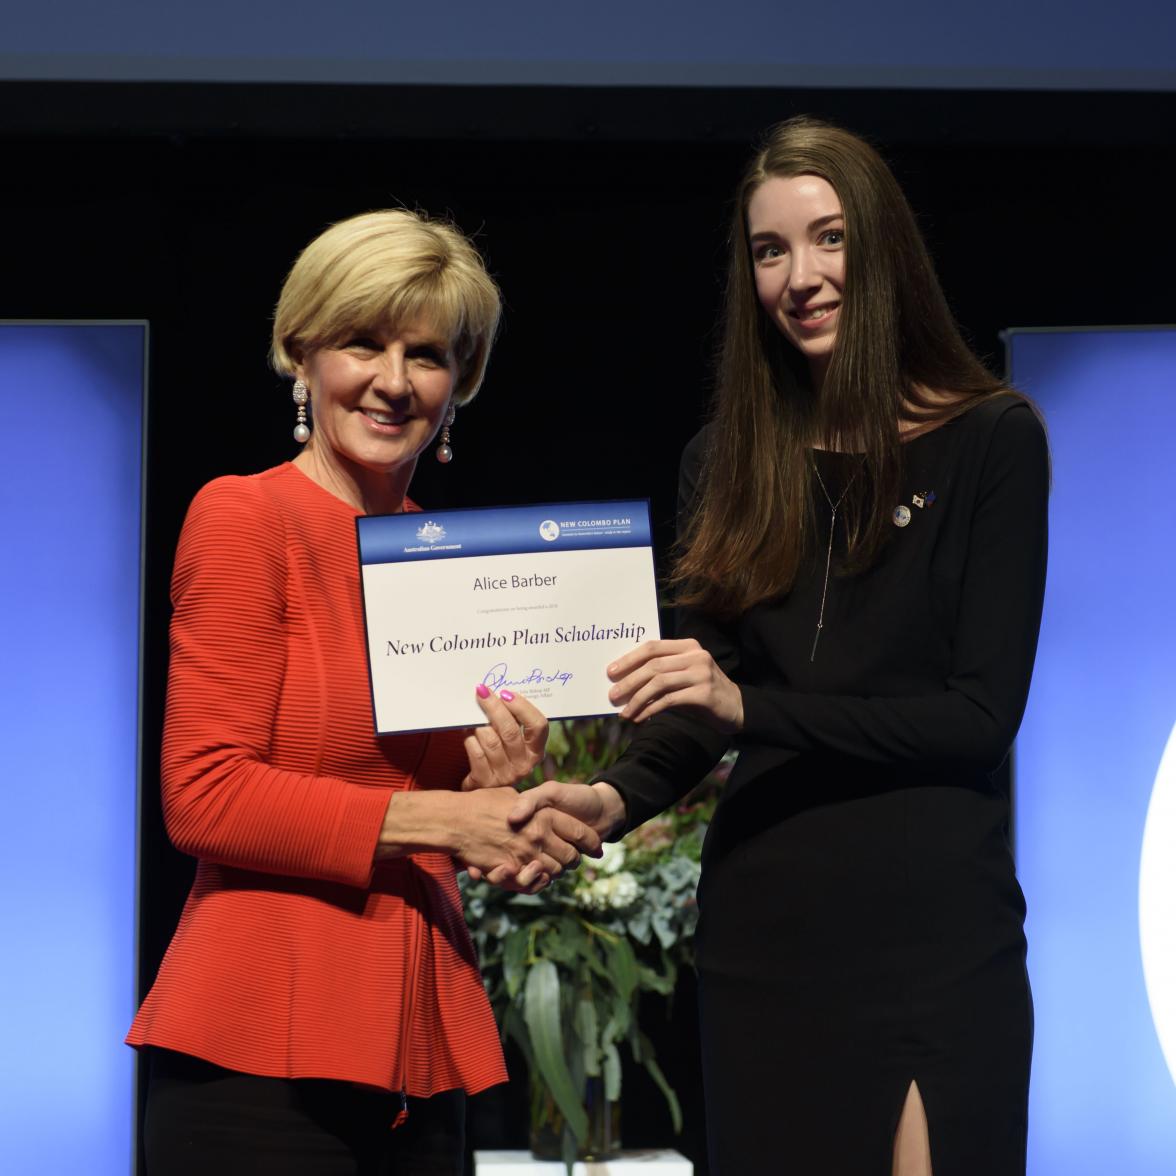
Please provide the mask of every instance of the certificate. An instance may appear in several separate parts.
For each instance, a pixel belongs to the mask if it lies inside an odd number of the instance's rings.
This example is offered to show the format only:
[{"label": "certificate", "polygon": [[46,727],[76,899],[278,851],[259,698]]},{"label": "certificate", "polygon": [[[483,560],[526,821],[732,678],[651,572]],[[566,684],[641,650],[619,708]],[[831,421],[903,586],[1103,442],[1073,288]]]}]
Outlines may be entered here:
[{"label": "certificate", "polygon": [[475,701],[475,687],[482,683],[496,691],[507,688],[528,698],[551,719],[614,713],[605,669],[618,655],[660,635],[647,501],[641,500],[545,505],[358,517],[357,532],[375,729],[378,734],[481,725],[487,720]]}]

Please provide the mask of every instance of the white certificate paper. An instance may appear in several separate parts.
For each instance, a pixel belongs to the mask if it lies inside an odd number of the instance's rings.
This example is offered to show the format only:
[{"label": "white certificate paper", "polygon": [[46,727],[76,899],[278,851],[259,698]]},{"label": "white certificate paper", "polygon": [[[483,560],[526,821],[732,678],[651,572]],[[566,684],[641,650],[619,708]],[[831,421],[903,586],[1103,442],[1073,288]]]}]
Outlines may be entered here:
[{"label": "white certificate paper", "polygon": [[482,725],[486,719],[474,699],[477,684],[524,694],[551,719],[615,713],[607,697],[606,666],[623,652],[660,635],[647,501],[639,500],[445,511],[357,518],[357,529],[375,728],[378,734]]}]

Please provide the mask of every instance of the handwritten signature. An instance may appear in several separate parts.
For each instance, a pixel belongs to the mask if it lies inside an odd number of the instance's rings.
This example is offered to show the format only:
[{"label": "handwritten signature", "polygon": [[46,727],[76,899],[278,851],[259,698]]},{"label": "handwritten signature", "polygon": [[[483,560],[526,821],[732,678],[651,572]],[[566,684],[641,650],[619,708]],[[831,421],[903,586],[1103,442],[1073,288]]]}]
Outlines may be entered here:
[{"label": "handwritten signature", "polygon": [[483,684],[496,691],[506,687],[516,687],[549,683],[556,683],[562,687],[574,676],[572,672],[558,670],[549,674],[538,668],[532,668],[526,677],[508,681],[507,675],[509,671],[506,663],[497,663],[484,675]]}]

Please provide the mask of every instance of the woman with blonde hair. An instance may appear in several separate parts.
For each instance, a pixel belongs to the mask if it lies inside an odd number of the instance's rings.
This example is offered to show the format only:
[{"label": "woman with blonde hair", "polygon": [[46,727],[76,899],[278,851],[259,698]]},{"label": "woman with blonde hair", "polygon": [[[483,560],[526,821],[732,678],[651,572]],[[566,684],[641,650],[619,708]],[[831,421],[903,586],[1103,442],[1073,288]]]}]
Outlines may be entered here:
[{"label": "woman with blonde hair", "polygon": [[294,378],[295,438],[306,445],[293,461],[249,477],[221,477],[200,490],[186,518],[177,553],[162,778],[165,821],[173,842],[198,860],[196,878],[171,944],[127,1041],[152,1053],[144,1135],[148,1171],[169,1176],[270,1172],[315,1174],[462,1173],[464,1094],[506,1079],[496,1028],[464,924],[454,865],[509,872],[516,887],[534,889],[600,845],[592,830],[562,813],[513,831],[505,820],[521,781],[543,754],[547,723],[525,699],[476,691],[489,723],[471,733],[442,731],[377,738],[372,727],[355,532],[357,515],[415,510],[406,493],[418,459],[434,445],[437,459],[448,462],[454,408],[471,400],[481,384],[500,313],[499,293],[472,244],[454,228],[403,209],[361,215],[330,228],[305,248],[286,280],[275,314],[272,355],[277,370]]},{"label": "woman with blonde hair", "polygon": [[1048,455],[1043,428],[1027,401],[987,373],[959,336],[906,199],[880,156],[858,136],[808,117],[774,127],[737,188],[719,378],[711,423],[688,446],[681,464],[678,640],[646,643],[608,667],[612,699],[639,728],[622,759],[588,787],[549,783],[519,799],[513,817],[525,822],[546,803],[579,815],[607,836],[636,825],[678,798],[733,744],[740,752],[704,850],[697,955],[711,1176],[769,1172],[967,1176],[1010,1176],[1024,1171],[1032,1012],[1025,966],[1024,907],[1009,845],[1009,799],[998,773],[1021,721],[1035,653],[1045,574]]}]

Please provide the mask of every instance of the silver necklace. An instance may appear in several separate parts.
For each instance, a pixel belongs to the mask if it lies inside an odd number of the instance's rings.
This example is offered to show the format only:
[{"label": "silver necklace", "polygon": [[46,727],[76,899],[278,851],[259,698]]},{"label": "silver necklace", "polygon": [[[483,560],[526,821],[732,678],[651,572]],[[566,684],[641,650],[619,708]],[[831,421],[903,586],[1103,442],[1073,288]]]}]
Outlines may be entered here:
[{"label": "silver necklace", "polygon": [[822,631],[830,574],[834,534],[838,511],[857,473],[849,479],[835,503],[829,494],[814,459],[813,468],[821,490],[831,510],[831,514],[823,584],[818,619],[810,656],[810,664],[814,661],[818,643]]}]

